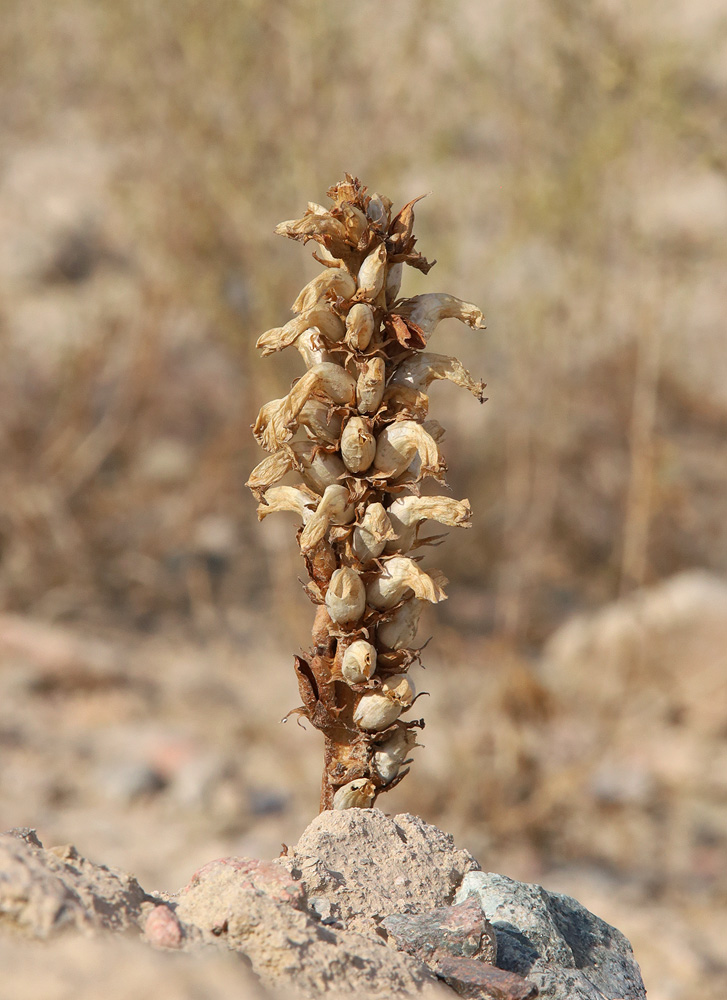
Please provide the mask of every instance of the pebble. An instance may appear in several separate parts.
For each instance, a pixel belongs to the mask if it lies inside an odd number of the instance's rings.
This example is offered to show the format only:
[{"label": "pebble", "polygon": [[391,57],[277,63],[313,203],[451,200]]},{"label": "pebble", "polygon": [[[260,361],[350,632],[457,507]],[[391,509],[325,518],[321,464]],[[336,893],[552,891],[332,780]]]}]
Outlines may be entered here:
[{"label": "pebble", "polygon": [[164,949],[178,949],[182,946],[183,930],[173,911],[167,905],[161,904],[153,908],[146,919],[144,934],[148,942],[154,947]]}]

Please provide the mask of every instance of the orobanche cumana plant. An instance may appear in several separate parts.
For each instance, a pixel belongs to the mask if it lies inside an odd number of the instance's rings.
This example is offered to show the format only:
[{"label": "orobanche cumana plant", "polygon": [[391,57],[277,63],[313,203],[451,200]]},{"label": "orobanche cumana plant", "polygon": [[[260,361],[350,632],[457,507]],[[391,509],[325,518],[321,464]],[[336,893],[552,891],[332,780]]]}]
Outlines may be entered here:
[{"label": "orobanche cumana plant", "polygon": [[[413,200],[392,216],[392,202],[348,175],[327,192],[332,208],[310,203],[302,218],[281,223],[275,232],[316,247],[313,256],[324,269],[302,289],[292,307],[294,315],[285,325],[265,332],[256,343],[264,356],[295,346],[306,369],[285,397],[264,404],[253,427],[256,440],[270,454],[254,469],[247,484],[258,499],[258,518],[280,511],[294,511],[303,522],[296,537],[310,578],[305,590],[316,607],[310,652],[294,661],[303,706],[293,710],[322,732],[325,740],[321,809],[370,808],[380,793],[395,786],[405,775],[422,721],[404,718],[417,696],[408,668],[420,658],[414,643],[423,603],[445,600],[443,574],[421,568],[419,550],[442,536],[420,537],[420,529],[426,519],[448,526],[470,526],[470,502],[441,495],[421,495],[424,481],[432,478],[444,487],[446,466],[438,447],[445,430],[429,416],[428,389],[433,380],[448,379],[484,401],[484,383],[475,380],[455,357],[424,351],[440,320],[453,316],[475,329],[484,329],[484,316],[476,306],[442,292],[399,298],[404,264],[428,274],[432,265],[415,249]],[[276,485],[290,472],[298,475],[297,485]]]}]

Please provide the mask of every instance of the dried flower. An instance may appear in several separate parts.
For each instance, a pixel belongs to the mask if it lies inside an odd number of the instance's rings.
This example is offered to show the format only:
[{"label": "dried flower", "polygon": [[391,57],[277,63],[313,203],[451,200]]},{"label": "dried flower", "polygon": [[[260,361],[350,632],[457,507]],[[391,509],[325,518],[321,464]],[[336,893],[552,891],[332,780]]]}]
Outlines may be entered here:
[{"label": "dried flower", "polygon": [[[429,387],[434,380],[447,379],[484,401],[484,387],[453,357],[423,351],[440,321],[453,316],[477,330],[485,327],[479,308],[442,292],[399,299],[405,263],[426,274],[432,266],[414,247],[414,199],[394,215],[389,198],[368,192],[358,179],[348,175],[328,191],[331,209],[310,201],[302,218],[281,223],[275,231],[302,243],[315,242],[315,257],[324,268],[296,297],[291,320],[261,335],[257,345],[264,357],[294,345],[307,369],[284,397],[263,405],[253,428],[257,441],[270,453],[252,472],[247,483],[259,502],[258,517],[291,510],[303,521],[297,538],[311,580],[306,590],[318,606],[308,655],[294,659],[304,714],[325,736],[322,808],[369,808],[382,790],[390,788],[407,773],[402,768],[416,743],[414,729],[424,723],[400,718],[413,703],[416,692],[407,668],[419,657],[413,646],[424,602],[442,602],[446,580],[437,569],[426,570],[407,554],[419,545],[418,528],[427,519],[448,526],[470,526],[470,502],[441,496],[420,496],[419,482],[429,476],[443,482],[446,467],[439,448],[444,428],[429,417]],[[287,475],[299,476],[297,485],[278,485]]]}]

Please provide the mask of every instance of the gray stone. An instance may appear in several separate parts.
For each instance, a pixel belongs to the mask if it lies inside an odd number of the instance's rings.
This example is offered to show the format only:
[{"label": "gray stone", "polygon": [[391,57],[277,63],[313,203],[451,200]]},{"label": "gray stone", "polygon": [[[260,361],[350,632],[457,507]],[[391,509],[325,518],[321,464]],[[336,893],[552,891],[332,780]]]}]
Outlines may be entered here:
[{"label": "gray stone", "polygon": [[603,1000],[604,996],[621,1000],[645,1000],[646,994],[630,944],[623,934],[595,916],[573,898],[547,891],[540,886],[520,883],[501,875],[481,872],[469,872],[464,878],[456,897],[460,902],[474,895],[497,933],[498,967],[523,976],[538,985],[541,996],[562,1000]]},{"label": "gray stone", "polygon": [[496,938],[494,930],[485,917],[476,897],[472,896],[465,901],[452,906],[442,907],[423,914],[393,914],[383,920],[382,925],[399,948],[427,962],[441,955],[469,958],[477,957],[486,962],[494,962],[496,957]]},{"label": "gray stone", "polygon": [[45,850],[33,832],[22,829],[17,836],[10,834],[0,835],[0,923],[29,938],[48,938],[63,930],[69,929],[122,931],[138,925],[144,905],[152,901],[133,877],[105,866],[98,866],[84,858],[70,845]]}]

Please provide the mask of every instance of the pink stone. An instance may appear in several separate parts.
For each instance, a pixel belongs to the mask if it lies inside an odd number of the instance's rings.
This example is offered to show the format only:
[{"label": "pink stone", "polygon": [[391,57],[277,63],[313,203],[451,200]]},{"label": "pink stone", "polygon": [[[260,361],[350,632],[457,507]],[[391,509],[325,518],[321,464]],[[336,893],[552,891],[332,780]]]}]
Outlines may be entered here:
[{"label": "pink stone", "polygon": [[293,879],[285,869],[270,861],[240,857],[226,857],[209,862],[196,871],[182,892],[187,893],[203,882],[213,878],[222,871],[230,868],[240,873],[240,887],[263,893],[281,903],[285,903],[303,909],[304,901],[303,885]]},{"label": "pink stone", "polygon": [[168,906],[162,904],[156,906],[149,914],[146,921],[144,933],[149,943],[158,948],[177,949],[181,947],[183,935],[181,926],[174,913]]}]

